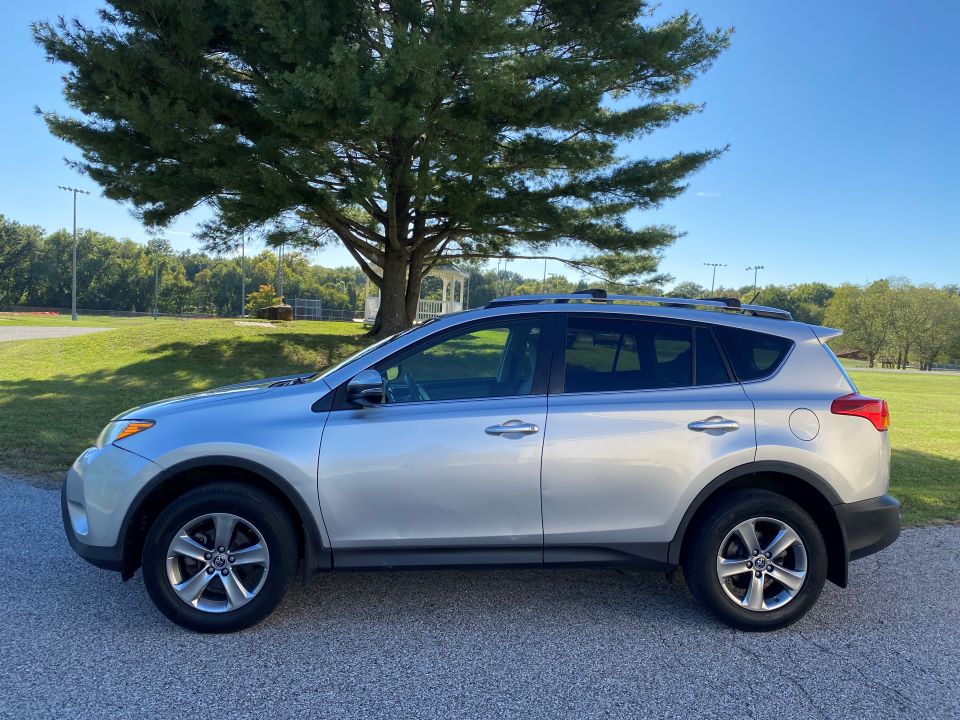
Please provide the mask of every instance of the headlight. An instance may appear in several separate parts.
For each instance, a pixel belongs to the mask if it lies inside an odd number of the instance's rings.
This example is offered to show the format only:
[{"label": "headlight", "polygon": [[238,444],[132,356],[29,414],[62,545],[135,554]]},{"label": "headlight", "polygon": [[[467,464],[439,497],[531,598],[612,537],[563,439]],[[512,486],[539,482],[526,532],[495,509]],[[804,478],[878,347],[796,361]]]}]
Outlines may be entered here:
[{"label": "headlight", "polygon": [[150,420],[122,420],[111,422],[102,430],[97,439],[96,446],[100,448],[113,443],[119,440],[149,429],[155,425],[154,421]]}]

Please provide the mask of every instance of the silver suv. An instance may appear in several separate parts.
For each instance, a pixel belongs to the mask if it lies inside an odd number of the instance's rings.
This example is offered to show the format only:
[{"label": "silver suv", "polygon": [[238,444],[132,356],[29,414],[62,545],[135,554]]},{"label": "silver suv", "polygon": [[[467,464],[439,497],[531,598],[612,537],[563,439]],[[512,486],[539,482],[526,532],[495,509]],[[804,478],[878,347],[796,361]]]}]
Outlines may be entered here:
[{"label": "silver suv", "polygon": [[845,587],[849,562],[887,547],[900,533],[899,503],[887,495],[889,474],[888,413],[886,402],[860,395],[825,342],[840,331],[794,322],[786,312],[732,301],[614,296],[591,290],[585,294],[503,298],[480,309],[437,318],[378,343],[321,373],[247,383],[141,406],[115,417],[68,471],[62,494],[63,520],[70,543],[79,556],[128,580],[141,565],[146,589],[162,613],[184,627],[203,632],[231,632],[259,622],[279,603],[296,576],[341,569],[442,566],[623,567],[683,571],[691,593],[724,621],[743,630],[769,630],[792,624],[814,605],[826,579]]}]

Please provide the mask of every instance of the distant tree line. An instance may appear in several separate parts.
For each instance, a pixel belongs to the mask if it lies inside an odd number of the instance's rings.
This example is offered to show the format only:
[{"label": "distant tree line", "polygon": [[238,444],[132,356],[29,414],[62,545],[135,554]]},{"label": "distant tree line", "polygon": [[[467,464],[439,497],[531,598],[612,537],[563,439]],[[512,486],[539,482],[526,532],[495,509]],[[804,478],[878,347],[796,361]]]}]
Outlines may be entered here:
[{"label": "distant tree line", "polygon": [[903,279],[896,278],[863,285],[844,284],[838,287],[826,308],[825,323],[845,329],[845,335],[837,341],[838,347],[859,350],[872,368],[878,361],[901,369],[911,363],[923,369],[930,369],[935,362],[956,362],[960,355],[960,287],[954,285],[940,288],[928,285],[915,286]]},{"label": "distant tree line", "polygon": [[[502,264],[466,260],[457,266],[469,275],[465,290],[469,307],[478,307],[499,296],[538,293],[566,293],[598,286],[612,292],[694,298],[730,297],[789,310],[797,321],[841,327],[846,333],[832,344],[838,352],[858,352],[872,366],[878,362],[903,368],[910,363],[925,369],[937,362],[955,362],[960,356],[960,286],[913,285],[904,279],[881,280],[865,285],[844,284],[836,287],[817,282],[786,285],[709,289],[689,281],[666,288],[662,285],[612,285],[586,275],[575,281],[557,273],[530,279]],[[174,251],[166,240],[150,240],[146,245],[85,229],[78,235],[78,308],[148,312],[153,308],[155,289],[160,313],[205,313],[227,316],[240,315],[241,258]],[[63,229],[48,234],[40,227],[19,224],[0,216],[0,306],[70,307],[72,235]],[[357,311],[362,309],[367,280],[358,267],[328,269],[312,263],[305,254],[288,251],[283,258],[283,293],[288,300],[297,297],[322,299],[325,309]],[[246,285],[248,308],[272,303],[278,291],[278,256],[274,250],[262,250],[246,258]],[[440,300],[441,282],[429,276],[423,284],[422,297]]]},{"label": "distant tree line", "polygon": [[[120,240],[92,230],[78,232],[78,305],[79,309],[148,312],[153,309],[155,293],[160,313],[200,313],[234,316],[241,314],[241,257],[218,257],[198,252],[175,252],[167,241],[155,238],[143,245],[128,239]],[[62,229],[48,234],[41,227],[19,224],[0,215],[0,306],[69,307],[71,300],[72,233]],[[283,256],[283,287],[286,298],[305,297],[322,299],[325,309],[357,310],[362,306],[365,280],[359,267],[328,269],[311,263],[307,255],[290,251]],[[246,259],[246,291],[248,295],[263,285],[278,286],[278,257],[275,251],[249,249]]]},{"label": "distant tree line", "polygon": [[788,310],[796,320],[817,325],[833,326],[844,330],[844,335],[832,343],[834,350],[842,353],[851,352],[863,357],[871,367],[878,363],[902,369],[910,364],[927,370],[936,362],[956,363],[960,357],[960,286],[915,285],[902,278],[885,279],[864,285],[844,284],[835,287],[819,282],[734,288],[722,287],[710,290],[694,282],[682,282],[667,290],[661,285],[634,286],[608,285],[583,279],[575,283],[562,276],[551,275],[543,279],[530,279],[506,270],[483,270],[481,266],[470,267],[469,293],[472,307],[499,295],[550,292],[570,292],[596,286],[627,294],[661,295],[690,298],[724,297]]},{"label": "distant tree line", "polygon": [[[928,370],[936,362],[956,363],[960,355],[960,286],[915,285],[903,278],[890,278],[862,285],[844,284],[834,287],[821,283],[805,283],[790,285],[768,285],[756,290],[752,287],[718,288],[712,296],[732,297],[789,310],[795,319],[813,324],[833,326],[844,330],[844,335],[831,343],[835,351],[855,353],[867,361],[871,368],[878,363],[902,369],[910,364]],[[668,292],[670,296],[707,297],[711,293],[695,283],[681,283]]]}]

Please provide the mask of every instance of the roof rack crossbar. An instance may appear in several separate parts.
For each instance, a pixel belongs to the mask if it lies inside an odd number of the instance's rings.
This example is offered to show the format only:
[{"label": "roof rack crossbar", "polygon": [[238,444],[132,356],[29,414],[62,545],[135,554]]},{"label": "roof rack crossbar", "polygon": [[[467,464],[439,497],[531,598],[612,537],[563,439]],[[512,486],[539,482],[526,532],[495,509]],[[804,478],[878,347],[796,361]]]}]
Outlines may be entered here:
[{"label": "roof rack crossbar", "polygon": [[539,294],[512,296],[497,298],[487,303],[487,308],[529,304],[577,302],[610,304],[617,302],[628,302],[654,304],[666,307],[704,307],[775,319],[792,320],[792,316],[787,310],[759,305],[743,304],[738,298],[717,298],[699,299],[633,295],[608,294],[602,290],[592,289],[566,294]]}]

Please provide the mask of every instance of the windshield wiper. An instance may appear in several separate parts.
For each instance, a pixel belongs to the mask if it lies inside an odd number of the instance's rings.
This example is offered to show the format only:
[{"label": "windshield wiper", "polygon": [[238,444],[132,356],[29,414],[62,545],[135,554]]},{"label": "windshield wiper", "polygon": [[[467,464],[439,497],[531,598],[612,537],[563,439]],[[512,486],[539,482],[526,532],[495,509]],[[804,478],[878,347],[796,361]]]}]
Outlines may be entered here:
[{"label": "windshield wiper", "polygon": [[290,379],[280,380],[270,384],[267,388],[271,388],[296,385],[306,383],[311,378],[315,377],[318,373],[315,372],[310,374],[302,376],[298,376]]}]

